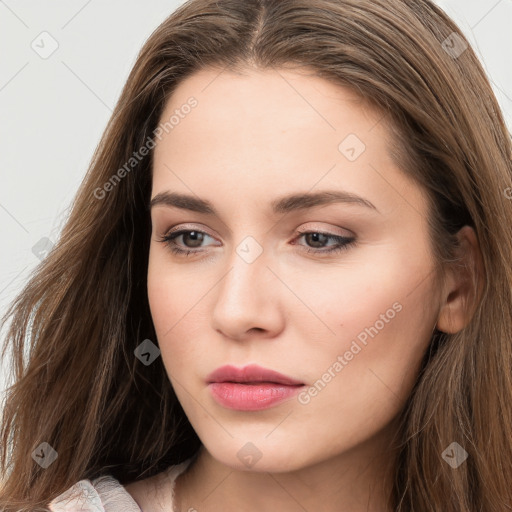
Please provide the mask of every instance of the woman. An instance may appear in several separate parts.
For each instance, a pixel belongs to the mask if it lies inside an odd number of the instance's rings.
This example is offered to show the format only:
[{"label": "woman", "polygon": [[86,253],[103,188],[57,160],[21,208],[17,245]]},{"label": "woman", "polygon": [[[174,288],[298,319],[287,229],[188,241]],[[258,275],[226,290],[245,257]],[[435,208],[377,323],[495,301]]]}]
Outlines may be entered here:
[{"label": "woman", "polygon": [[[476,56],[452,21],[429,0],[192,1],[179,8],[156,30],[143,47],[95,155],[59,242],[7,313],[13,318],[4,348],[13,347],[16,382],[6,399],[2,427],[2,510],[166,510],[479,511],[512,511],[512,270],[511,140],[495,97]],[[30,347],[28,363],[21,356]]]}]

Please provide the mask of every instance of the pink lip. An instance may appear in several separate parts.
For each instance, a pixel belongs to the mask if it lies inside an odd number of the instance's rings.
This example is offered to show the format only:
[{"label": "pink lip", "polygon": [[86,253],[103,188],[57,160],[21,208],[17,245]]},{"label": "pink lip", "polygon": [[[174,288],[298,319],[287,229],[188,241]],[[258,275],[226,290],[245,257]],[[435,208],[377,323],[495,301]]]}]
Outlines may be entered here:
[{"label": "pink lip", "polygon": [[279,373],[254,364],[252,364],[242,368],[238,368],[231,365],[227,365],[220,367],[206,377],[207,383],[218,382],[227,382],[250,383],[259,382],[284,384],[285,385],[302,385],[305,384],[292,378]]},{"label": "pink lip", "polygon": [[229,365],[218,368],[207,377],[208,386],[213,397],[220,405],[232,409],[244,411],[253,411],[265,409],[275,405],[291,397],[298,392],[299,388],[304,387],[303,383],[274,371],[255,365],[251,365],[241,368]]}]

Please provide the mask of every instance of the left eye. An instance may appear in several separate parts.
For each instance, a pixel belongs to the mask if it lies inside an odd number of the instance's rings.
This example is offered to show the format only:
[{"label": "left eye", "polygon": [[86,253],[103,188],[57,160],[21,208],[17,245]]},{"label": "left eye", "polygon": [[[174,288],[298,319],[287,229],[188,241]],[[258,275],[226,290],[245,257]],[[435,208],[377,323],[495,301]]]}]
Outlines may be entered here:
[{"label": "left eye", "polygon": [[[163,243],[169,247],[173,253],[187,255],[202,251],[186,249],[195,249],[199,248],[206,237],[212,238],[207,233],[196,230],[180,230],[164,236],[159,241]],[[295,239],[300,239],[304,237],[307,243],[320,244],[324,249],[317,247],[305,247],[306,252],[312,252],[321,254],[337,252],[348,248],[354,241],[355,237],[347,237],[314,231],[303,232]],[[185,248],[180,247],[175,241],[182,236],[182,242],[185,243]],[[331,240],[336,243],[326,249],[326,243]],[[190,245],[185,240],[191,241]]]},{"label": "left eye", "polygon": [[305,251],[321,255],[338,253],[349,248],[349,246],[353,245],[355,241],[355,237],[347,237],[315,231],[308,231],[300,234],[299,239],[303,237],[310,243],[312,242],[313,244],[320,243],[322,247],[325,247],[324,242],[331,240],[335,242],[332,246],[322,250],[317,247],[310,248],[305,246]]}]

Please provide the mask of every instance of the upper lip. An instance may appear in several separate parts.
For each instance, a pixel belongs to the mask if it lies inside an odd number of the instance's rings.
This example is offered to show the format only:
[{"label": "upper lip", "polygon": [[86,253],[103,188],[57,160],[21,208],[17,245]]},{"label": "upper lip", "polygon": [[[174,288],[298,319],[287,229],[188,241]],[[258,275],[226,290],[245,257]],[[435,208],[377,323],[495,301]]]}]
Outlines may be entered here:
[{"label": "upper lip", "polygon": [[207,376],[207,383],[220,382],[230,382],[247,383],[260,382],[277,383],[287,385],[303,385],[303,383],[292,378],[284,375],[272,370],[264,368],[255,364],[253,364],[240,368],[230,365],[226,365],[218,368]]}]

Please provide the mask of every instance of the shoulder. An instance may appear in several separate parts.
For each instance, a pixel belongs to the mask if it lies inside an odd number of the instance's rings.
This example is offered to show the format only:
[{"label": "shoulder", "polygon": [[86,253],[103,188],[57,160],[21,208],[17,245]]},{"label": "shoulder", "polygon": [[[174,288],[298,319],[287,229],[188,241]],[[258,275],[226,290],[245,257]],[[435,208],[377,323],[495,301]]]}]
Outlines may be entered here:
[{"label": "shoulder", "polygon": [[49,503],[49,510],[52,512],[141,512],[137,504],[131,496],[126,490],[117,480],[110,476],[105,476],[92,480],[82,479]]},{"label": "shoulder", "polygon": [[165,503],[167,509],[172,506],[174,495],[174,483],[176,479],[188,466],[193,458],[191,458],[180,464],[171,466],[166,470],[149,478],[131,483],[125,486],[121,485],[113,476],[104,476],[91,480],[85,479],[78,482],[50,502],[48,506],[51,512],[140,512],[144,510],[151,510],[155,512]]},{"label": "shoulder", "polygon": [[162,486],[163,480],[162,473],[151,477],[133,482],[125,486],[125,489],[136,502],[141,510],[152,510],[157,507],[156,498],[158,502],[165,501],[166,496],[162,496]]},{"label": "shoulder", "polygon": [[179,464],[170,466],[166,470],[151,477],[131,483],[126,486],[126,490],[137,503],[141,510],[150,510],[153,512],[166,512],[173,509],[174,505],[174,495],[175,483],[178,476],[185,471],[192,461],[193,457]]}]

